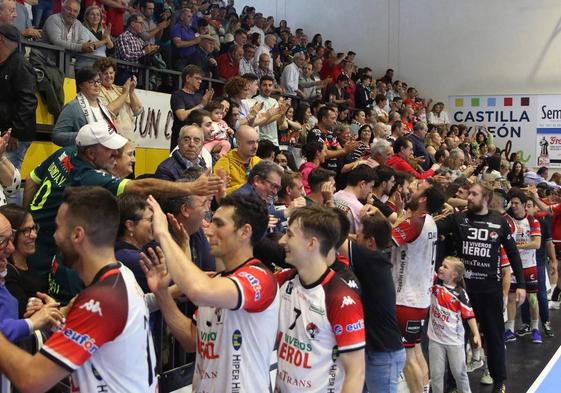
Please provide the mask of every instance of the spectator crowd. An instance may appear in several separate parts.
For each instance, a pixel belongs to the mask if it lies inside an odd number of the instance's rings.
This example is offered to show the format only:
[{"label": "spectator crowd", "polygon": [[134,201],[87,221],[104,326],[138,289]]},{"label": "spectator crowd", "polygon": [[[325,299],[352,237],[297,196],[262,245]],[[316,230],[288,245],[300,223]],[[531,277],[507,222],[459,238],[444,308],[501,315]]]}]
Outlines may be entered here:
[{"label": "spectator crowd", "polygon": [[[443,103],[424,98],[415,87],[395,78],[391,68],[382,75],[356,64],[355,51],[339,52],[319,34],[312,35],[245,6],[239,14],[231,1],[111,0],[20,1],[0,0],[0,149],[0,371],[3,390],[11,384],[22,391],[46,391],[61,380],[82,391],[156,392],[158,380],[157,360],[163,353],[154,343],[156,320],[163,317],[169,332],[187,353],[195,353],[193,391],[269,392],[271,355],[276,348],[277,368],[274,392],[395,392],[402,378],[411,393],[452,391],[471,392],[468,374],[482,368],[480,382],[505,393],[507,348],[519,339],[539,344],[554,336],[548,309],[559,308],[561,290],[556,263],[561,253],[561,175],[546,168],[526,168],[519,155],[499,148],[487,128],[452,123]],[[175,90],[164,75],[147,81],[153,90],[168,91],[173,118],[169,155],[153,173],[135,177],[135,120],[144,110],[136,91],[140,65],[180,71],[181,88]],[[51,140],[60,148],[32,170],[21,189],[21,165],[36,132],[37,90],[56,114]],[[55,87],[61,77],[54,54],[45,47],[34,47],[28,57],[17,48],[26,39],[62,47],[73,56],[77,96],[64,106]],[[37,348],[29,336],[45,336],[45,344]]]}]

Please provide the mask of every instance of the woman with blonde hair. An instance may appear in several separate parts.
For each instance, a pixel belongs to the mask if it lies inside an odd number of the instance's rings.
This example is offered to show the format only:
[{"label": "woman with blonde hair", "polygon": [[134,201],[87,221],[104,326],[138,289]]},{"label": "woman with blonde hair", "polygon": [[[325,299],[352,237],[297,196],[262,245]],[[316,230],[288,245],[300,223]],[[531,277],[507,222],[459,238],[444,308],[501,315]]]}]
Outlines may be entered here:
[{"label": "woman with blonde hair", "polygon": [[426,148],[427,152],[431,157],[431,158],[434,162],[434,155],[438,149],[439,149],[442,142],[442,139],[439,133],[435,131],[432,131],[426,135]]}]

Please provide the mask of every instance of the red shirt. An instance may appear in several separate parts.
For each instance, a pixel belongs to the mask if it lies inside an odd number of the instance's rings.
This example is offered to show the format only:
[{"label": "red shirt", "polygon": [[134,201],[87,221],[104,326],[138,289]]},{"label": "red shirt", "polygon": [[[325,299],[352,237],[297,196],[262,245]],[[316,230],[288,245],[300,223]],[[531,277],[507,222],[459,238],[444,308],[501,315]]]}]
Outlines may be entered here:
[{"label": "red shirt", "polygon": [[236,76],[240,76],[239,69],[239,63],[233,63],[228,53],[224,53],[216,58],[219,74],[222,79],[228,80]]},{"label": "red shirt", "polygon": [[386,165],[391,167],[399,171],[404,171],[412,174],[418,179],[426,179],[430,177],[434,176],[435,172],[431,169],[422,173],[420,173],[413,168],[406,160],[397,155],[393,155],[386,163]]}]

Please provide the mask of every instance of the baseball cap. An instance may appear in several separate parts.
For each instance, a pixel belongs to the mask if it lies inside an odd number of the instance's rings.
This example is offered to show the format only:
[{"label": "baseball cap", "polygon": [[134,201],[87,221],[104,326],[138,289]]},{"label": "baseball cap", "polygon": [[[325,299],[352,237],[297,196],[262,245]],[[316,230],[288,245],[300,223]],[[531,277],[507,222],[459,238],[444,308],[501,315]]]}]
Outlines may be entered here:
[{"label": "baseball cap", "polygon": [[7,38],[8,40],[20,43],[21,39],[21,35],[19,31],[15,26],[11,25],[0,25],[0,34]]},{"label": "baseball cap", "polygon": [[122,148],[128,141],[128,139],[120,135],[105,122],[96,122],[94,123],[87,124],[80,129],[76,137],[76,145],[82,147],[90,146],[100,144],[107,148],[115,150]]}]

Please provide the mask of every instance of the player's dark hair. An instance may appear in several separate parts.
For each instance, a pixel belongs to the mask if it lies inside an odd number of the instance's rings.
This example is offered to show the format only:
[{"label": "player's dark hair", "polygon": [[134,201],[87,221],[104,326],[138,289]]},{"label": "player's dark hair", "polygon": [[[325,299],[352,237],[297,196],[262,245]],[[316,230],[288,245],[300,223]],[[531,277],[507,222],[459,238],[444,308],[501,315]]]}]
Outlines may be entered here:
[{"label": "player's dark hair", "polygon": [[341,229],[340,222],[337,215],[332,209],[318,206],[310,206],[296,209],[292,213],[289,220],[289,225],[298,220],[301,230],[308,236],[314,236],[318,238],[320,245],[319,250],[322,256],[326,257],[328,253],[339,241]]},{"label": "player's dark hair", "polygon": [[513,187],[508,191],[507,195],[507,199],[510,203],[510,201],[515,198],[518,198],[522,204],[524,204],[528,201],[528,197],[526,195],[523,190],[522,190],[518,187]]},{"label": "player's dark hair", "polygon": [[374,187],[378,187],[379,186],[384,182],[389,182],[392,177],[395,177],[395,170],[392,168],[388,166],[384,165],[379,165],[378,167],[374,168],[374,171],[376,175],[376,179],[374,182]]},{"label": "player's dark hair", "polygon": [[441,186],[437,184],[433,184],[433,185],[425,190],[423,194],[427,200],[426,204],[428,213],[432,215],[437,213],[441,211],[446,200],[446,196]]},{"label": "player's dark hair", "polygon": [[237,195],[229,195],[222,200],[220,206],[225,207],[230,206],[234,208],[233,219],[236,229],[238,229],[247,224],[251,226],[252,230],[251,241],[250,241],[252,248],[264,236],[269,222],[269,216],[265,204],[260,200],[254,197]]}]

